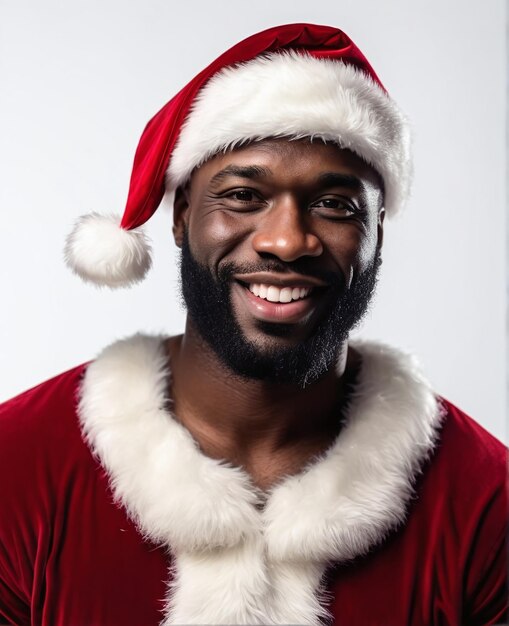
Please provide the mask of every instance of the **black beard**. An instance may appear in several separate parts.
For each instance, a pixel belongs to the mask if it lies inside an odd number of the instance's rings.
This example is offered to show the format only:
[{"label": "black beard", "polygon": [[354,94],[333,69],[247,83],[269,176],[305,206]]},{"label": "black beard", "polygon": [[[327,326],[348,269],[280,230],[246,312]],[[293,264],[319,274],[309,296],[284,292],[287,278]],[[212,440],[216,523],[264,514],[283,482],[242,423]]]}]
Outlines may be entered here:
[{"label": "black beard", "polygon": [[[235,266],[229,262],[220,267],[216,278],[208,268],[198,263],[191,252],[187,232],[184,235],[181,256],[181,284],[182,294],[189,316],[202,338],[212,349],[223,364],[234,373],[242,377],[297,385],[302,388],[320,379],[335,365],[341,348],[351,331],[360,321],[367,311],[375,291],[381,259],[379,252],[365,271],[352,281],[349,289],[345,288],[344,277],[331,272],[318,271],[313,268],[314,259],[304,257],[292,263],[284,263],[276,259],[263,261],[255,266]],[[245,337],[235,317],[231,299],[231,287],[234,281],[233,275],[261,271],[275,271],[284,272],[289,270],[322,279],[328,284],[329,308],[309,336],[295,346],[276,346],[262,349]],[[282,324],[259,321],[258,328],[270,336],[276,337],[289,336],[294,330],[293,324]]]}]

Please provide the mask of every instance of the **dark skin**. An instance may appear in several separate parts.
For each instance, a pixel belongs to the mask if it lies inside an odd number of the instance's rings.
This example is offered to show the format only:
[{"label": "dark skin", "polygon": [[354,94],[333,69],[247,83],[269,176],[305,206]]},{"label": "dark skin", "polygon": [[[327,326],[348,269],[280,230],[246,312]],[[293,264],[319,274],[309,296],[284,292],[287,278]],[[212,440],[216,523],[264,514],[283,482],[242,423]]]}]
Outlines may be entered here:
[{"label": "dark skin", "polygon": [[[174,212],[174,238],[179,247],[186,228],[193,256],[216,275],[221,264],[232,261],[238,264],[256,263],[263,259],[277,259],[284,263],[305,259],[316,268],[341,273],[347,287],[356,273],[364,270],[382,245],[384,209],[382,188],[378,174],[353,153],[323,142],[293,141],[269,139],[214,157],[194,172],[188,185],[176,192]],[[359,355],[345,343],[338,354],[338,364],[317,382],[302,389],[296,385],[241,378],[228,369],[202,339],[188,317],[184,334],[170,339],[168,345],[172,366],[172,396],[175,415],[190,432],[206,455],[228,461],[247,470],[256,486],[266,490],[287,475],[298,473],[316,456],[327,450],[338,435],[340,424],[338,416],[359,366]],[[312,332],[327,304],[327,288],[319,288],[310,297],[306,310],[291,323],[291,332],[281,337],[266,333],[257,326],[257,313],[246,304],[244,285],[250,282],[266,282],[285,287],[290,279],[299,285],[308,278],[278,271],[272,275],[241,276],[242,282],[232,282],[232,302],[236,317],[246,338],[264,351],[275,345],[294,345]]]}]

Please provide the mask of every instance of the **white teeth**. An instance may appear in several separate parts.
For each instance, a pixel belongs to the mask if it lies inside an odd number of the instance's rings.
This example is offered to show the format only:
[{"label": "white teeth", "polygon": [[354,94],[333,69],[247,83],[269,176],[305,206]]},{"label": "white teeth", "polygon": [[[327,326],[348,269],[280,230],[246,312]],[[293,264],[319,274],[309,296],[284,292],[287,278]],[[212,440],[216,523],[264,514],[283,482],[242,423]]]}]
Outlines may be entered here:
[{"label": "white teeth", "polygon": [[311,287],[285,287],[281,288],[273,285],[257,284],[253,283],[249,285],[249,289],[254,295],[272,302],[288,303],[294,300],[302,299],[308,295],[311,291]]},{"label": "white teeth", "polygon": [[277,287],[273,286],[269,286],[268,289],[267,296],[267,300],[268,300],[272,302],[279,302],[280,300],[280,294],[281,290]]},{"label": "white teeth", "polygon": [[280,302],[286,303],[291,302],[292,298],[292,288],[288,287],[284,287],[286,288],[281,289],[280,294],[280,299],[279,297]]}]

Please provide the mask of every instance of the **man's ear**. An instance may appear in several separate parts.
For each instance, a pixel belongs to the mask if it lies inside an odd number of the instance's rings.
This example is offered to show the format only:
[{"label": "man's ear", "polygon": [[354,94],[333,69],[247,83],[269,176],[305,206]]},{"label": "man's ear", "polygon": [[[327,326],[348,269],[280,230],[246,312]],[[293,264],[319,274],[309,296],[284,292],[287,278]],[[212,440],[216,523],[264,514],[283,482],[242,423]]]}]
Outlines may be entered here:
[{"label": "man's ear", "polygon": [[189,190],[187,185],[182,187],[178,187],[175,191],[173,213],[173,227],[172,229],[175,243],[180,248],[182,245],[184,234],[187,224],[189,205]]}]

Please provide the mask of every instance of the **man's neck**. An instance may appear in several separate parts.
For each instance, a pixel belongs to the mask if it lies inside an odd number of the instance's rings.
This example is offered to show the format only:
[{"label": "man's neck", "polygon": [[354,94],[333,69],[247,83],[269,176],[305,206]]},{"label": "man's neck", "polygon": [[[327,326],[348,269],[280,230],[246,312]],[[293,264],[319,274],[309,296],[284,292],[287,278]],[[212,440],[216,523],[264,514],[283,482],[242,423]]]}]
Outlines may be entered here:
[{"label": "man's neck", "polygon": [[191,433],[204,453],[213,458],[223,459],[250,472],[255,483],[262,487],[268,487],[284,475],[297,472],[315,456],[325,451],[338,435],[341,425],[341,409],[346,400],[349,383],[353,382],[359,363],[358,354],[345,345],[339,354],[337,364],[319,381],[303,389],[295,385],[276,383],[244,378],[236,375],[221,363],[213,352],[188,325],[184,335],[172,338],[167,342],[172,373],[171,392],[174,412],[177,418]]}]

